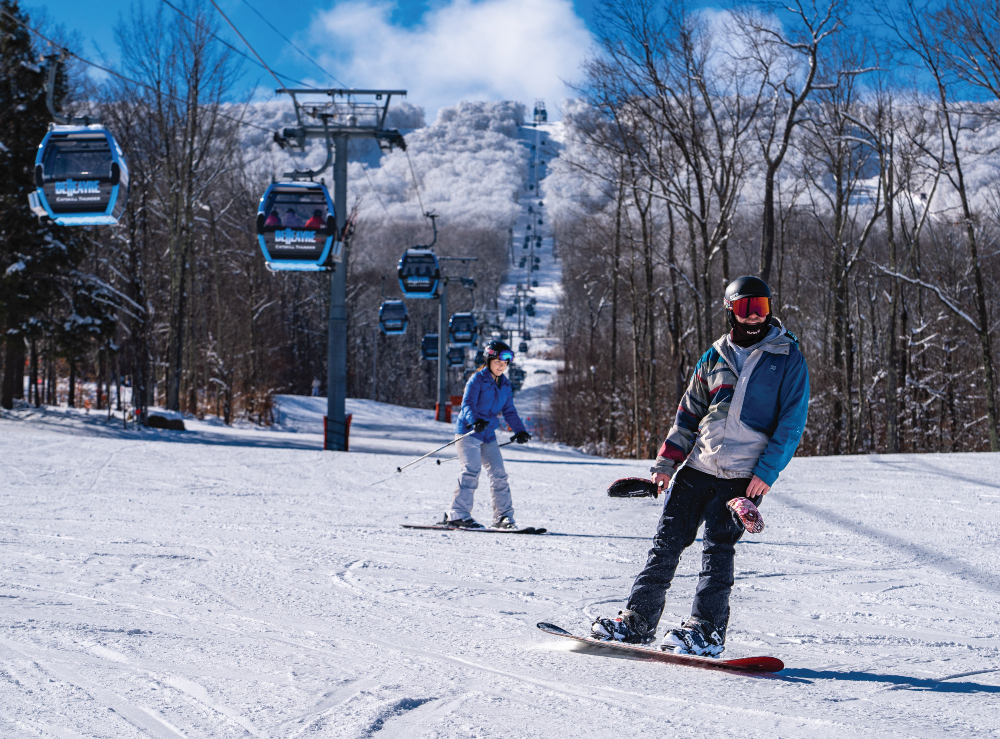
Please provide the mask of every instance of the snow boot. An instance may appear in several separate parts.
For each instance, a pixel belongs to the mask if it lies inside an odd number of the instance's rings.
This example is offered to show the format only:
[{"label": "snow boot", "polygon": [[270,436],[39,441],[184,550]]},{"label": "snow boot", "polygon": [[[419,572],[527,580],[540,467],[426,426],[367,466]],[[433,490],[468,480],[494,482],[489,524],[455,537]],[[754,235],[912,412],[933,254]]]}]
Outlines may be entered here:
[{"label": "snow boot", "polygon": [[660,646],[661,650],[681,654],[710,657],[719,657],[725,649],[722,637],[709,625],[696,622],[688,621],[679,628],[672,629],[664,637]]},{"label": "snow boot", "polygon": [[630,644],[650,644],[655,638],[655,629],[650,630],[638,614],[628,610],[619,611],[618,617],[614,619],[604,618],[599,618],[593,621],[590,638],[602,641],[617,641]]},{"label": "snow boot", "polygon": [[493,528],[500,529],[516,529],[517,527],[512,517],[507,516],[503,516],[493,524]]}]

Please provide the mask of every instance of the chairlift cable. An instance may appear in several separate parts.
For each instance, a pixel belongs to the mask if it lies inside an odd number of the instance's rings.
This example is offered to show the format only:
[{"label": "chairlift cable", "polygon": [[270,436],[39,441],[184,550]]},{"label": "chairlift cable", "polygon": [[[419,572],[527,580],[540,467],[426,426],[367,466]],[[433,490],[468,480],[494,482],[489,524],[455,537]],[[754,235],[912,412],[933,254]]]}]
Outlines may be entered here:
[{"label": "chairlift cable", "polygon": [[[36,29],[26,24],[12,14],[0,8],[0,13],[27,30],[33,33],[53,47],[76,59],[82,63],[106,73],[121,80],[146,89],[180,103],[187,103],[187,100],[166,93],[150,85],[127,77],[111,69],[95,63],[65,48]],[[251,127],[270,134],[272,130],[230,115],[219,112],[217,115],[240,125]]]},{"label": "chairlift cable", "polygon": [[[168,0],[160,0],[165,4],[186,20],[207,33],[228,48],[259,67],[266,68],[257,61],[224,39],[213,33],[186,14],[179,8]],[[294,78],[288,75],[278,73],[279,76],[304,87],[315,87],[305,82]]]},{"label": "chairlift cable", "polygon": [[379,202],[386,214],[391,220],[391,216],[387,208],[378,191],[375,187],[369,175],[367,167],[362,164],[362,170],[370,187],[375,194]]},{"label": "chairlift cable", "polygon": [[338,84],[346,88],[348,86],[324,68],[289,39],[285,36],[274,26],[255,8],[246,0],[242,1],[248,7],[281,38],[332,80]]},{"label": "chairlift cable", "polygon": [[280,89],[284,89],[285,85],[271,69],[267,65],[262,58],[239,31],[218,5],[216,0],[209,0],[218,12],[247,47],[257,58],[261,64],[271,75],[277,83]]},{"label": "chairlift cable", "polygon": [[416,193],[418,198],[418,202],[420,206],[420,211],[421,215],[426,216],[426,211],[423,205],[420,191],[420,187],[408,150],[403,149],[408,161],[410,171],[414,181]]}]

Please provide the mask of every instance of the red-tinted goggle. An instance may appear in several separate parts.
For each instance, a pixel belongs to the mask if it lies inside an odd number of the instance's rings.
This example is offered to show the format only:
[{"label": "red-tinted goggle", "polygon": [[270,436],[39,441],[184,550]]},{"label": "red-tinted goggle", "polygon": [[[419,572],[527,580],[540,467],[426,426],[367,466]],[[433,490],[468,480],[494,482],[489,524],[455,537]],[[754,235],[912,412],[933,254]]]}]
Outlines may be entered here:
[{"label": "red-tinted goggle", "polygon": [[767,317],[771,311],[771,300],[767,297],[759,297],[755,296],[751,297],[740,298],[727,302],[729,308],[737,317],[745,319],[754,313],[762,317]]}]

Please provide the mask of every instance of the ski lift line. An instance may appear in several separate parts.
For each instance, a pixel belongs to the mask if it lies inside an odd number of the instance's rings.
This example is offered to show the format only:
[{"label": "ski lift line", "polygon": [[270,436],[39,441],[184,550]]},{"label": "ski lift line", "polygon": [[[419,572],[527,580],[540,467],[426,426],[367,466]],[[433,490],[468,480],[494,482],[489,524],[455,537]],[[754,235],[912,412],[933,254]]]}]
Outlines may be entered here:
[{"label": "ski lift line", "polygon": [[378,191],[375,187],[368,173],[367,167],[362,165],[362,170],[369,184],[375,194],[387,217],[392,218],[387,208]]},{"label": "ski lift line", "polygon": [[338,84],[346,86],[343,82],[321,66],[311,57],[285,36],[274,26],[253,6],[246,0],[242,0],[244,4],[248,7],[267,25],[281,38],[328,77]]},{"label": "ski lift line", "polygon": [[418,201],[420,208],[420,213],[425,216],[426,211],[423,205],[420,190],[420,186],[408,151],[404,150],[408,161],[410,171],[414,181],[416,193],[418,197]]},{"label": "ski lift line", "polygon": [[[177,102],[184,103],[189,102],[182,98],[168,94],[152,86],[127,77],[111,69],[95,63],[61,46],[56,42],[39,31],[24,23],[15,16],[0,8],[0,13],[25,29],[29,31],[48,43],[52,47],[60,50],[68,56],[76,59],[86,65],[94,68],[121,80],[161,95]],[[225,114],[220,112],[216,115],[241,125],[257,129],[266,133],[272,133],[271,129],[248,122],[240,118]]]},{"label": "ski lift line", "polygon": [[211,3],[227,23],[252,53],[256,56],[260,63],[273,77],[280,87],[284,87],[284,85],[275,73],[267,65],[262,58],[239,31],[218,5],[216,0],[210,0]]},{"label": "ski lift line", "polygon": [[[231,50],[259,67],[266,69],[263,65],[227,41],[200,25],[197,21],[186,14],[169,0],[162,0],[160,1],[169,7],[182,17],[197,27],[206,32],[215,39]],[[307,83],[284,74],[278,73],[279,76],[297,84],[308,86],[310,85]]]}]

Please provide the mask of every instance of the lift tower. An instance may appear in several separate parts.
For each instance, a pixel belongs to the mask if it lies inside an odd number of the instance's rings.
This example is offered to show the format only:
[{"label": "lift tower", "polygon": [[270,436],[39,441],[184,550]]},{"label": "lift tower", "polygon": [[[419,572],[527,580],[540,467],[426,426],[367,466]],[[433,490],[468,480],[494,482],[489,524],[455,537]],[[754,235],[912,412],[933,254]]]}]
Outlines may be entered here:
[{"label": "lift tower", "polygon": [[[325,163],[315,170],[289,172],[285,176],[294,179],[312,179],[334,164],[334,201],[338,241],[342,241],[347,221],[347,187],[348,143],[351,138],[375,138],[384,151],[396,146],[405,149],[405,142],[398,130],[385,128],[386,115],[392,95],[405,96],[406,90],[316,89],[299,89],[279,88],[276,93],[291,95],[295,108],[297,125],[274,135],[274,140],[283,148],[305,151],[307,139],[322,139],[326,141],[327,157]],[[331,257],[330,310],[328,320],[327,418],[324,441],[324,450],[347,450],[346,412],[347,344],[346,287],[346,269],[336,269],[336,263],[344,261],[342,253],[338,249]],[[328,98],[317,101],[302,99],[316,96]]]}]

